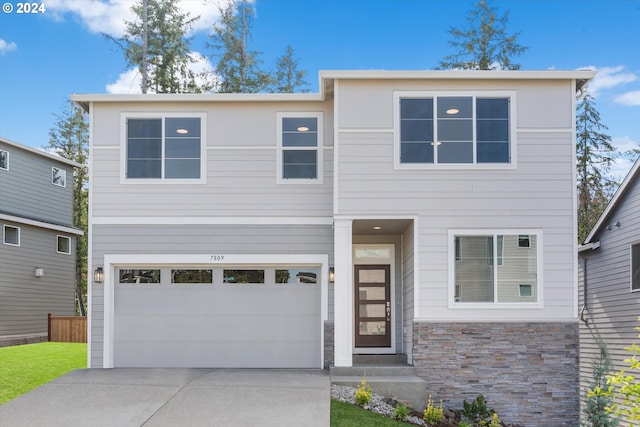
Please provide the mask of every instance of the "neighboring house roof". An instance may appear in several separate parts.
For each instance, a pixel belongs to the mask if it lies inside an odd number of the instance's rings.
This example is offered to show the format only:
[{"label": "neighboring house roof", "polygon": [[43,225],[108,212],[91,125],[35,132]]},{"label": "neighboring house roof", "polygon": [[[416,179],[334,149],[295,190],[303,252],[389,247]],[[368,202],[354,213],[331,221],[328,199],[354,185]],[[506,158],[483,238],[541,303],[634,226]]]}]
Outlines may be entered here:
[{"label": "neighboring house roof", "polygon": [[594,237],[598,235],[609,219],[621,201],[630,185],[640,174],[640,157],[638,157],[631,169],[619,187],[611,200],[590,232],[582,245],[580,246],[579,251],[590,249],[593,249],[596,242],[593,241]]},{"label": "neighboring house roof", "polygon": [[442,80],[576,80],[576,92],[581,92],[586,84],[595,76],[596,72],[589,70],[561,71],[550,70],[540,71],[499,71],[477,70],[418,70],[414,71],[368,70],[328,70],[319,72],[319,93],[239,93],[165,94],[72,94],[69,98],[88,112],[91,102],[183,102],[198,101],[202,102],[247,101],[255,102],[264,101],[322,101],[333,96],[335,80],[348,79],[406,80],[411,79],[425,80],[429,79]]},{"label": "neighboring house roof", "polygon": [[53,153],[51,153],[38,149],[16,142],[0,136],[0,142],[13,146],[18,148],[41,156],[46,157],[73,167],[83,167],[83,165],[74,161],[64,158]]},{"label": "neighboring house roof", "polygon": [[25,217],[17,216],[1,212],[0,213],[0,220],[13,222],[37,227],[71,234],[78,235],[84,235],[83,231],[79,229],[62,225],[42,221]]}]

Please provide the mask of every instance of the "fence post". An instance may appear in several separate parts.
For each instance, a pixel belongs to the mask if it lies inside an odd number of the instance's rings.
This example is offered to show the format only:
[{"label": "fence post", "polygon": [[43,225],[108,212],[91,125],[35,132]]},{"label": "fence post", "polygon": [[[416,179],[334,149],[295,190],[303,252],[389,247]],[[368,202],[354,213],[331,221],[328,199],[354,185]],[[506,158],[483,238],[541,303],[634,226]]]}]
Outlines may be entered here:
[{"label": "fence post", "polygon": [[50,313],[48,313],[48,342],[51,342],[51,320],[52,314]]}]

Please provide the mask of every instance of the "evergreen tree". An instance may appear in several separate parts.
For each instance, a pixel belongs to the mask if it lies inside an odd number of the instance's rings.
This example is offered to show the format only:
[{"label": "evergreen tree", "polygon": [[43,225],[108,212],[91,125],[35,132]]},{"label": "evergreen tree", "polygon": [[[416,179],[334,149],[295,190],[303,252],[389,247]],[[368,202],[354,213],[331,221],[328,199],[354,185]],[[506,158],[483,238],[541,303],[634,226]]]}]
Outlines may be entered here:
[{"label": "evergreen tree", "polygon": [[217,58],[215,70],[217,80],[215,91],[222,93],[254,93],[266,91],[271,83],[270,75],[260,69],[259,52],[248,48],[248,44],[251,39],[251,31],[255,14],[253,2],[245,0],[233,0],[225,7],[220,7],[220,21],[214,25],[210,46],[214,52],[213,57]]},{"label": "evergreen tree", "polygon": [[618,183],[606,176],[616,156],[615,148],[611,142],[611,137],[603,132],[608,129],[601,121],[599,113],[595,107],[595,100],[587,91],[582,98],[577,107],[576,120],[578,212],[578,233],[579,243],[583,242],[599,217],[604,210],[610,198]]},{"label": "evergreen tree", "polygon": [[509,14],[508,10],[501,18],[496,15],[497,9],[488,5],[487,0],[481,0],[474,4],[467,17],[469,29],[451,28],[448,32],[454,38],[448,42],[454,48],[455,53],[447,56],[439,62],[439,69],[492,70],[498,69],[507,70],[520,70],[520,64],[513,63],[512,59],[524,53],[528,48],[517,43],[517,39],[520,33],[508,35],[506,30]]},{"label": "evergreen tree", "polygon": [[276,70],[273,77],[274,83],[274,91],[279,93],[308,92],[310,90],[306,88],[309,84],[305,79],[307,72],[306,70],[299,70],[298,67],[299,60],[295,55],[293,48],[289,45],[285,48],[285,53],[276,60]]},{"label": "evergreen tree", "polygon": [[201,92],[209,90],[212,85],[205,83],[199,85],[196,81],[196,77],[206,80],[204,75],[197,75],[188,67],[197,61],[189,49],[190,39],[186,35],[193,24],[199,17],[190,17],[188,13],[182,13],[173,0],[140,0],[130,8],[137,18],[134,22],[126,21],[126,34],[119,39],[106,35],[106,37],[116,43],[123,50],[128,66],[136,66],[143,77],[142,93],[147,93],[143,83],[147,75],[149,90],[157,93],[168,93]]},{"label": "evergreen tree", "polygon": [[76,237],[76,296],[78,303],[78,310],[81,315],[86,315],[84,305],[87,287],[88,196],[88,161],[89,125],[80,109],[76,108],[69,101],[61,114],[53,114],[56,118],[55,126],[49,130],[49,144],[46,149],[64,158],[78,163],[84,166],[75,169],[73,177],[73,227],[84,231],[84,235]]},{"label": "evergreen tree", "polygon": [[593,380],[590,385],[583,410],[584,418],[582,425],[584,427],[616,427],[617,421],[613,419],[606,408],[612,404],[613,400],[611,396],[607,396],[601,393],[595,393],[595,391],[605,389],[607,384],[607,375],[611,367],[611,363],[609,353],[606,344],[598,339],[598,349],[599,351],[598,358],[592,362]]}]

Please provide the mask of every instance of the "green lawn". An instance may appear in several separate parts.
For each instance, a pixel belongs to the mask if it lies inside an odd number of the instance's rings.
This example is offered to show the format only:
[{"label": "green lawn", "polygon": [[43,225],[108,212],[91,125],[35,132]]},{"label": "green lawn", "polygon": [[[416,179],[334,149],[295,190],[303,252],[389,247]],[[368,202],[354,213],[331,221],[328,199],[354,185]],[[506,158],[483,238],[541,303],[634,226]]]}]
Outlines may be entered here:
[{"label": "green lawn", "polygon": [[87,356],[87,344],[46,342],[40,343],[0,348],[0,405],[64,374],[75,369],[86,368]]},{"label": "green lawn", "polygon": [[331,427],[407,427],[408,423],[403,423],[363,409],[349,404],[332,399],[331,404]]}]

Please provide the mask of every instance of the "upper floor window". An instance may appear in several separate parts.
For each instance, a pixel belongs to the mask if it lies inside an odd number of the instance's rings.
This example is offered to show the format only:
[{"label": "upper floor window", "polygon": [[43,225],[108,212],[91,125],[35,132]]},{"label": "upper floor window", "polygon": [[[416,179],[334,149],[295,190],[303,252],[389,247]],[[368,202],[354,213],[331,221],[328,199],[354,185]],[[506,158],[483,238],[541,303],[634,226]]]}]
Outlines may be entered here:
[{"label": "upper floor window", "polygon": [[631,290],[636,291],[640,290],[640,243],[638,243],[631,246]]},{"label": "upper floor window", "polygon": [[297,183],[322,182],[322,162],[323,158],[322,145],[322,113],[278,113],[278,162],[278,183]]},{"label": "upper floor window", "polygon": [[20,246],[20,229],[21,228],[7,225],[3,225],[3,244],[14,246]]},{"label": "upper floor window", "polygon": [[203,168],[203,118],[198,115],[176,115],[158,117],[142,116],[130,116],[126,118],[126,134],[125,139],[126,147],[124,151],[125,161],[125,179],[132,180],[202,180],[204,175]]},{"label": "upper floor window", "polygon": [[420,93],[396,93],[396,137],[397,165],[405,166],[428,165],[501,165],[510,164],[513,157],[513,127],[511,121],[511,95],[501,94],[444,95]]},{"label": "upper floor window", "polygon": [[453,302],[457,305],[473,303],[535,303],[540,304],[542,300],[540,295],[541,283],[541,236],[537,233],[527,234],[530,250],[522,251],[520,244],[522,235],[499,232],[480,231],[476,232],[464,231],[460,232],[451,232],[451,257],[456,261],[451,263],[451,270]]},{"label": "upper floor window", "polygon": [[57,253],[63,254],[67,254],[67,255],[71,254],[71,240],[69,237],[65,236],[58,235],[57,238]]},{"label": "upper floor window", "polygon": [[4,150],[0,150],[0,169],[3,170],[9,170],[9,152]]},{"label": "upper floor window", "polygon": [[52,167],[52,178],[51,183],[54,185],[62,187],[66,187],[66,170],[65,170],[56,166]]}]

